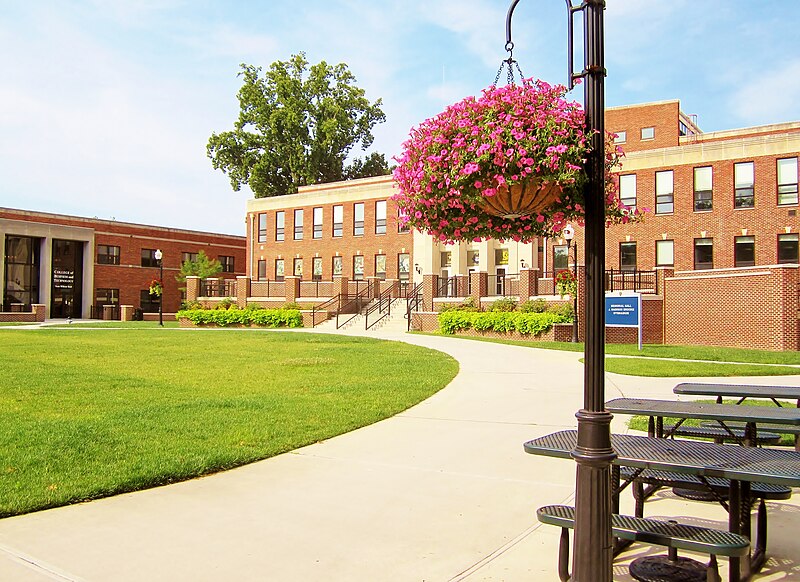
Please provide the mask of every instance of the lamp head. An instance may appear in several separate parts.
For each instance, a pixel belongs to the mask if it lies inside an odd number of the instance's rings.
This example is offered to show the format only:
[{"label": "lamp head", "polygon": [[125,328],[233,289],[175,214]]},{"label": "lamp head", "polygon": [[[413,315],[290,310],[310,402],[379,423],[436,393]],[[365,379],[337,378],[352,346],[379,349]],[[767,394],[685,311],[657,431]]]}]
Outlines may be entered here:
[{"label": "lamp head", "polygon": [[572,241],[575,235],[575,231],[573,226],[571,224],[567,224],[562,231],[562,234],[564,238],[568,241]]},{"label": "lamp head", "polygon": [[159,249],[157,249],[154,254],[155,259],[160,261],[163,257],[163,254],[161,250]]}]

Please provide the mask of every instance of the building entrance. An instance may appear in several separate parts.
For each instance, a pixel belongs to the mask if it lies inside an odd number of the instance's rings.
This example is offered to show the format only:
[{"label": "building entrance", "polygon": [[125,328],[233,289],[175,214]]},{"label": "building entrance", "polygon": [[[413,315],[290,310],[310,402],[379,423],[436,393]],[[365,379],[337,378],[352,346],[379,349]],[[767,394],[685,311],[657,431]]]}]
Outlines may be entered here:
[{"label": "building entrance", "polygon": [[83,242],[57,239],[53,239],[52,244],[51,302],[50,309],[50,318],[80,318],[82,311],[83,252]]},{"label": "building entrance", "polygon": [[40,239],[33,237],[6,235],[5,240],[5,266],[3,294],[3,311],[29,311],[32,304],[39,302],[39,287]]}]

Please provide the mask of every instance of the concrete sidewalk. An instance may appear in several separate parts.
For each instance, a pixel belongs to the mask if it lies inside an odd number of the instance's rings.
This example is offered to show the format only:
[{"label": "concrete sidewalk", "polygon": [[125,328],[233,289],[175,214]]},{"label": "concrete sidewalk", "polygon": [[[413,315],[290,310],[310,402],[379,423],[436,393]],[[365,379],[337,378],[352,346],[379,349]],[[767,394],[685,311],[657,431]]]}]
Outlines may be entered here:
[{"label": "concrete sidewalk", "polygon": [[[575,425],[574,413],[582,405],[582,355],[456,339],[402,334],[389,328],[379,335],[445,351],[460,361],[460,373],[446,389],[400,415],[325,442],[210,477],[0,521],[0,578],[3,582],[78,581],[96,582],[157,581],[493,581],[556,580],[557,529],[536,524],[535,508],[549,503],[572,503],[575,467],[571,462],[525,455],[522,445],[528,439]],[[799,508],[796,501],[770,503],[770,556],[764,581],[800,577]],[[648,515],[691,516],[688,522],[710,521],[724,527],[728,517],[718,505],[685,502],[665,493],[648,503]],[[679,379],[646,379],[608,375],[605,397],[633,396],[672,397],[671,388]],[[615,564],[615,580],[630,580],[623,560]],[[633,558],[651,550],[642,547],[624,555]],[[614,420],[614,431],[624,432],[624,418]],[[781,382],[800,383],[800,377],[781,377]],[[753,383],[770,383],[770,378],[756,378]]]}]

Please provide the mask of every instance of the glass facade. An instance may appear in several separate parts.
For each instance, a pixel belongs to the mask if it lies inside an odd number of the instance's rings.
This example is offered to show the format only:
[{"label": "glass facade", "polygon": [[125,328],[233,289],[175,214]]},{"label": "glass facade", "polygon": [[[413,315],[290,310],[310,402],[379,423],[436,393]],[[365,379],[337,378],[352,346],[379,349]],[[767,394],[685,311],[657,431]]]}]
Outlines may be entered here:
[{"label": "glass facade", "polygon": [[12,304],[16,306],[23,305],[25,310],[29,310],[31,305],[39,302],[39,275],[41,238],[6,235],[5,240],[5,264],[3,302],[3,311],[12,311]]},{"label": "glass facade", "polygon": [[60,318],[81,317],[82,309],[83,255],[83,242],[57,239],[52,240],[52,258],[51,297],[50,316],[54,318]]}]

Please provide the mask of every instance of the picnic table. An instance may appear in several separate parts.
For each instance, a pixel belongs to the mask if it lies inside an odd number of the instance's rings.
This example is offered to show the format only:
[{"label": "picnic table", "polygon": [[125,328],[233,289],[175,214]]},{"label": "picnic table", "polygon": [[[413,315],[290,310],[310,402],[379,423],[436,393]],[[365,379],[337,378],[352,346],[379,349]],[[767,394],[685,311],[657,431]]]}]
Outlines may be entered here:
[{"label": "picnic table", "polygon": [[792,386],[729,384],[691,383],[681,383],[672,388],[675,394],[714,396],[721,405],[723,397],[732,397],[739,398],[738,405],[748,398],[759,398],[772,400],[779,407],[783,406],[777,399],[795,399],[800,408],[800,386]]},{"label": "picnic table", "polygon": [[[755,445],[758,437],[757,428],[758,424],[783,425],[800,428],[800,408],[786,408],[707,403],[692,401],[678,401],[647,399],[621,398],[606,402],[605,407],[609,412],[623,414],[649,416],[648,432],[649,436],[670,437],[686,419],[713,421],[729,433],[731,439],[749,446]],[[728,423],[739,422],[744,424],[744,435],[740,439]],[[680,420],[670,430],[664,431],[663,418],[675,418]]]},{"label": "picnic table", "polygon": [[[687,441],[639,436],[613,434],[611,438],[613,448],[617,456],[612,465],[614,508],[618,513],[620,492],[635,479],[635,475],[620,486],[619,467],[631,467],[639,471],[650,470],[675,472],[696,475],[702,478],[725,478],[730,480],[727,506],[729,514],[728,525],[730,532],[751,537],[750,515],[752,503],[750,487],[752,481],[794,487],[800,486],[800,452],[782,449],[731,446],[701,441]],[[524,446],[525,451],[530,454],[569,459],[577,444],[577,431],[568,429],[528,441]],[[742,563],[738,557],[730,557],[730,580],[737,581],[760,569],[766,558],[767,513],[759,508],[756,542],[750,557]]]}]

